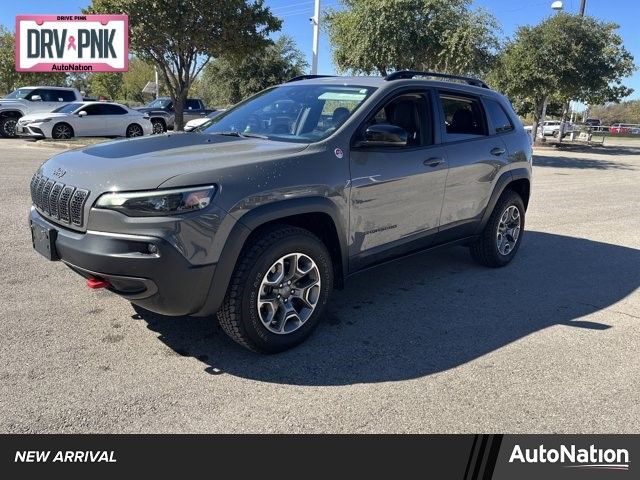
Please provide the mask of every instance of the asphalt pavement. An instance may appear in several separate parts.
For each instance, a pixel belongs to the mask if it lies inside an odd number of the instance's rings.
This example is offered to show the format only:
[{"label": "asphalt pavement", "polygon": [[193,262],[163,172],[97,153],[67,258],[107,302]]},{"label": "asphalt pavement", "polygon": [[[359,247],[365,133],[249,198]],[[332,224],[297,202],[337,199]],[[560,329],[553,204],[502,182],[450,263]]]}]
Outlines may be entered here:
[{"label": "asphalt pavement", "polygon": [[304,345],[283,354],[265,357],[246,351],[227,338],[212,318],[168,318],[137,311],[126,301],[107,292],[88,290],[83,279],[58,262],[48,262],[32,251],[27,215],[30,204],[29,180],[38,165],[61,150],[0,138],[0,232],[0,433],[114,432],[334,432],[357,433],[382,432],[566,432],[577,433],[640,432],[640,148],[626,144],[604,148],[536,151],[534,182],[523,243],[516,259],[505,269],[487,269],[476,265],[463,247],[422,254],[366,272],[350,280],[345,290],[337,292],[322,325]]}]

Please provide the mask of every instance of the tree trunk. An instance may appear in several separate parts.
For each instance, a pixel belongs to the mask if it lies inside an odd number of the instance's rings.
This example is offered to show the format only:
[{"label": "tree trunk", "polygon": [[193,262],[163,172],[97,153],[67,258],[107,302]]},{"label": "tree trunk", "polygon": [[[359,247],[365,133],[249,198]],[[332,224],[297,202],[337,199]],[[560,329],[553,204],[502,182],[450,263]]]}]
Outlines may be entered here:
[{"label": "tree trunk", "polygon": [[559,140],[558,138],[559,143],[562,143],[563,139],[563,134],[565,129],[565,125],[569,109],[570,101],[568,101],[563,104],[563,114],[561,119],[561,123],[559,133]]},{"label": "tree trunk", "polygon": [[174,100],[174,112],[175,116],[174,123],[174,131],[184,131],[184,117],[183,113],[187,95],[188,95],[188,89],[184,88],[182,90],[176,93],[176,97]]},{"label": "tree trunk", "polygon": [[[544,124],[546,114],[547,98],[545,95],[540,102],[535,105],[534,112],[534,122],[532,128],[533,144],[535,145],[537,141],[537,134],[538,128]],[[542,137],[544,140],[544,131],[542,131]]]}]

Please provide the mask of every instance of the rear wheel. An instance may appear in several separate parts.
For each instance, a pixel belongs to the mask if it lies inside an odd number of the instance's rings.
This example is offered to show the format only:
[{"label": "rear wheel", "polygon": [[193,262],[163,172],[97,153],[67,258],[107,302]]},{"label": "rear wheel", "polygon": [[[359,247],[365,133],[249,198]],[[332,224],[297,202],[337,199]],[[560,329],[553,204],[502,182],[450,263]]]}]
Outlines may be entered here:
[{"label": "rear wheel", "polygon": [[8,138],[12,138],[16,137],[16,126],[18,121],[18,117],[7,116],[9,117],[4,117],[0,119],[0,136]]},{"label": "rear wheel", "polygon": [[65,123],[57,123],[52,129],[52,139],[69,139],[73,137],[74,133],[73,128],[69,124]]},{"label": "rear wheel", "polygon": [[130,138],[132,137],[136,137],[143,136],[144,134],[142,127],[138,124],[132,124],[127,127],[126,132],[126,137]]},{"label": "rear wheel", "polygon": [[476,261],[483,265],[491,267],[500,267],[506,265],[512,260],[520,246],[524,232],[525,210],[523,201],[519,194],[512,190],[506,190],[498,201],[480,237],[471,247],[471,254]]},{"label": "rear wheel", "polygon": [[296,346],[309,336],[318,323],[333,286],[333,270],[330,256],[324,244],[312,232],[299,228],[282,225],[271,229],[252,241],[244,248],[231,280],[222,306],[217,314],[221,327],[233,340],[251,350],[264,353],[276,353]]}]

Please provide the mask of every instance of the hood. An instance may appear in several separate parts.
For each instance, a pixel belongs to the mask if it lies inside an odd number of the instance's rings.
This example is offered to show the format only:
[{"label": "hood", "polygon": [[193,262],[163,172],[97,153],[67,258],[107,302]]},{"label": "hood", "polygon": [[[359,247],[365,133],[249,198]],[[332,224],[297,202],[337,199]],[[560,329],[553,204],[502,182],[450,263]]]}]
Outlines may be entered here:
[{"label": "hood", "polygon": [[26,121],[32,121],[38,119],[48,118],[65,117],[70,114],[63,113],[41,112],[27,115],[20,117],[20,123],[26,123]]},{"label": "hood", "polygon": [[158,112],[167,113],[167,111],[163,109],[159,108],[145,107],[139,107],[134,109],[135,110],[144,113],[154,112]]},{"label": "hood", "polygon": [[291,143],[251,138],[244,138],[198,133],[180,133],[151,136],[108,142],[89,147],[84,149],[66,152],[53,157],[41,166],[40,173],[51,178],[59,178],[61,182],[90,190],[92,197],[106,191],[118,191],[155,189],[169,179],[179,175],[212,172],[239,165],[255,163],[297,153],[305,149],[307,144]]}]

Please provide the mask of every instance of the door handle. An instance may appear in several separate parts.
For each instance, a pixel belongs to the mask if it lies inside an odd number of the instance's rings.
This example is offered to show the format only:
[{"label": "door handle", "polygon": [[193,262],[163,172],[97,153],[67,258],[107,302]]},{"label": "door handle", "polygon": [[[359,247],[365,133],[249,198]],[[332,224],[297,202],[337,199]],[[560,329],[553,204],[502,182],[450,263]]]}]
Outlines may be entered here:
[{"label": "door handle", "polygon": [[443,163],[444,163],[444,159],[440,157],[431,157],[423,162],[424,165],[427,166],[431,167],[435,167]]},{"label": "door handle", "polygon": [[499,156],[504,154],[507,151],[503,148],[499,147],[494,147],[494,148],[490,150],[490,153],[495,156]]}]

